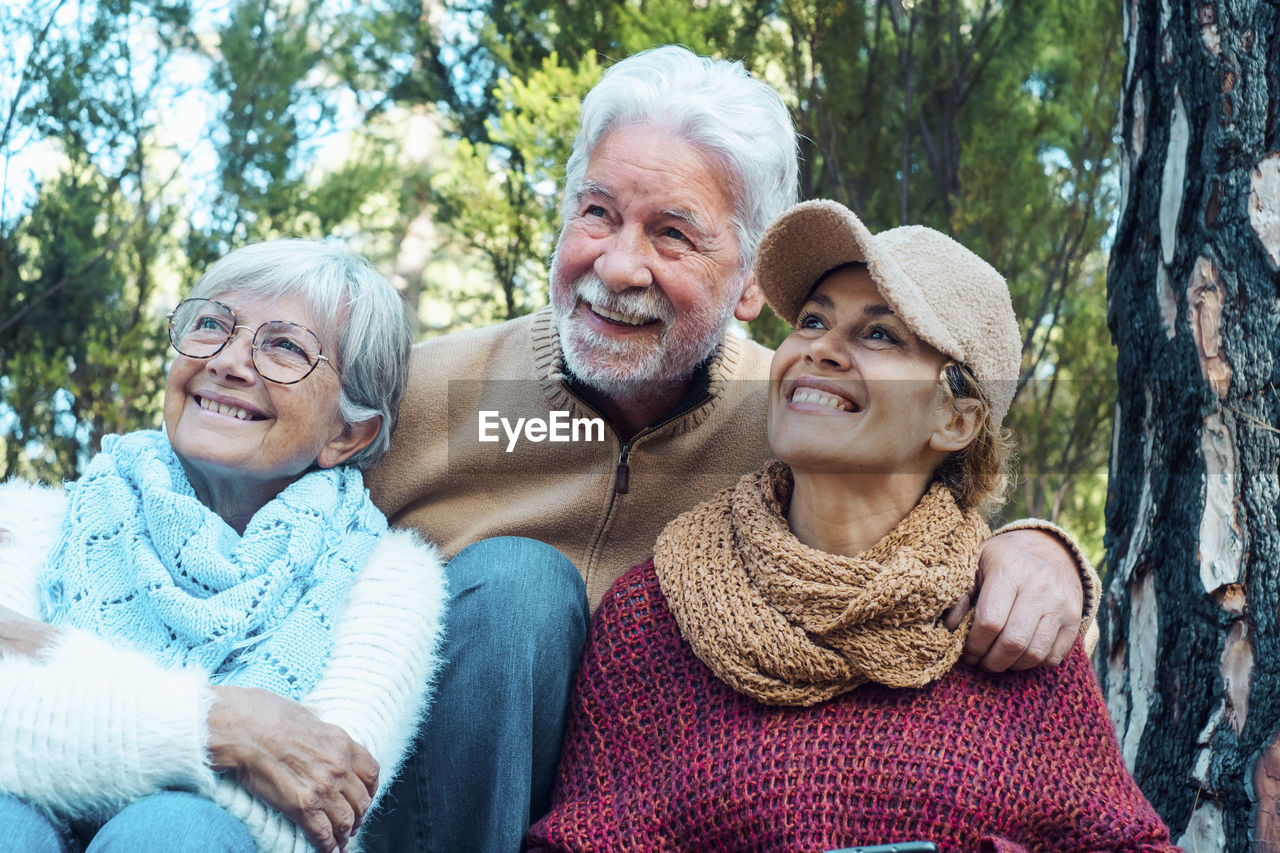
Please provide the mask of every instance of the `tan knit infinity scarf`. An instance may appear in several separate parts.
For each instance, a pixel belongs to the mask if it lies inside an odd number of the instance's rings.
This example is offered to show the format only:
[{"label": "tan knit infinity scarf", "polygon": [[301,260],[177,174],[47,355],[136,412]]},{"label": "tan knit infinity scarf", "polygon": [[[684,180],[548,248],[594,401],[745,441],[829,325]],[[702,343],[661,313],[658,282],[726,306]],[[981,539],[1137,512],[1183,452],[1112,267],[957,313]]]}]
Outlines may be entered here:
[{"label": "tan knit infinity scarf", "polygon": [[732,688],[767,704],[810,706],[871,681],[895,687],[919,687],[943,676],[959,659],[973,614],[953,633],[941,625],[941,614],[974,586],[979,545],[990,531],[977,513],[960,511],[948,489],[936,483],[889,535],[854,559],[812,549],[795,539],[786,522],[793,484],[789,467],[774,461],[669,523],[654,548],[658,580],[681,632],[699,659]]}]

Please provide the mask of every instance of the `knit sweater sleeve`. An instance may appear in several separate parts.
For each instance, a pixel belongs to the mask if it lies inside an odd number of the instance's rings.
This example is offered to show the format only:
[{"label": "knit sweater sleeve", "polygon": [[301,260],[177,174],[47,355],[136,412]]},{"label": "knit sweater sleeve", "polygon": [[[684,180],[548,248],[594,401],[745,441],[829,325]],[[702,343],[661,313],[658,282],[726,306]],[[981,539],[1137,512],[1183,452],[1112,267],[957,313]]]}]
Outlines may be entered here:
[{"label": "knit sweater sleeve", "polygon": [[1059,668],[1019,674],[1020,683],[1008,691],[1000,705],[1003,755],[991,755],[984,776],[1009,794],[1002,800],[1008,804],[997,824],[982,839],[983,850],[1006,851],[1038,850],[1083,853],[1091,851],[1140,851],[1144,853],[1169,853],[1176,850],[1164,825],[1126,769],[1113,728],[1087,658],[1078,642]]},{"label": "knit sweater sleeve", "polygon": [[[426,545],[413,532],[393,529],[385,535],[349,594],[336,631],[333,652],[322,679],[303,702],[325,721],[340,727],[372,753],[380,768],[379,783],[370,811],[376,808],[399,768],[428,705],[430,687],[439,664],[438,650],[446,595],[443,567],[434,546]],[[216,802],[246,824],[261,850],[308,853],[312,850],[303,833],[275,810],[254,798],[230,778],[220,778],[212,796]],[[349,850],[358,850],[357,836]]]},{"label": "knit sweater sleeve", "polygon": [[0,657],[0,684],[7,685],[0,698],[0,791],[13,794],[52,815],[64,817],[107,816],[139,798],[169,788],[209,793],[216,778],[206,763],[207,714],[214,697],[202,672],[165,670],[145,655],[115,647],[83,631],[63,631],[56,643],[37,660],[18,655]]},{"label": "knit sweater sleeve", "polygon": [[31,619],[40,619],[40,611],[37,593],[37,578],[45,557],[55,540],[66,510],[66,498],[63,489],[30,484],[16,479],[0,484],[0,606],[8,607]]},{"label": "knit sweater sleeve", "polygon": [[[202,673],[167,670],[140,653],[114,647],[87,632],[64,629],[36,660],[20,655],[0,655],[0,764],[0,791],[13,794],[58,817],[109,815],[135,799],[168,787],[211,792],[216,777],[206,764],[207,712],[214,698]],[[0,486],[0,603],[30,618],[40,618],[37,583],[42,564],[59,531],[66,504],[63,490],[11,481]]]}]

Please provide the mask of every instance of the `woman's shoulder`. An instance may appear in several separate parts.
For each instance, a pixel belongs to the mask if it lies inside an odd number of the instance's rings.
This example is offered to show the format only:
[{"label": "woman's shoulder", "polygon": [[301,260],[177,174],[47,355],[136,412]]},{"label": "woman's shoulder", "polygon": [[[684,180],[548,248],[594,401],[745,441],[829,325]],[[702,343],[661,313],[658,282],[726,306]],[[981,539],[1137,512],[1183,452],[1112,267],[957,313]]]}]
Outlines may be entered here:
[{"label": "woman's shoulder", "polygon": [[592,634],[612,635],[617,634],[630,641],[649,640],[657,627],[674,629],[674,621],[661,587],[652,556],[623,573],[606,592],[592,618],[591,627]]},{"label": "woman's shoulder", "polygon": [[1084,743],[1114,742],[1114,730],[1090,662],[1078,640],[1061,664],[1052,667],[1042,666],[1018,672],[992,673],[961,663],[936,685],[935,697],[940,707],[986,710],[980,732],[973,732],[974,737],[996,738],[1032,736],[1038,750],[1065,749],[1067,753],[1080,749]]},{"label": "woman's shoulder", "polygon": [[51,520],[54,525],[60,522],[67,506],[66,494],[63,487],[32,483],[16,478],[0,483],[0,529],[13,529],[34,524],[39,525]]},{"label": "woman's shoulder", "polygon": [[588,644],[589,653],[611,661],[610,666],[637,667],[649,677],[657,678],[657,673],[674,666],[678,669],[696,661],[683,639],[663,592],[651,558],[630,569],[617,579],[605,595],[591,622]]},{"label": "woman's shoulder", "polygon": [[654,558],[651,556],[644,561],[633,566],[617,578],[603,597],[595,618],[600,618],[617,612],[650,612],[656,608],[665,609],[666,605],[654,566]]},{"label": "woman's shoulder", "polygon": [[1058,666],[1038,666],[1027,670],[992,673],[978,667],[960,663],[952,671],[952,675],[961,684],[978,692],[995,694],[1004,702],[1020,699],[1034,704],[1063,691],[1076,692],[1091,697],[1098,693],[1095,677],[1089,660],[1078,638],[1065,658]]}]

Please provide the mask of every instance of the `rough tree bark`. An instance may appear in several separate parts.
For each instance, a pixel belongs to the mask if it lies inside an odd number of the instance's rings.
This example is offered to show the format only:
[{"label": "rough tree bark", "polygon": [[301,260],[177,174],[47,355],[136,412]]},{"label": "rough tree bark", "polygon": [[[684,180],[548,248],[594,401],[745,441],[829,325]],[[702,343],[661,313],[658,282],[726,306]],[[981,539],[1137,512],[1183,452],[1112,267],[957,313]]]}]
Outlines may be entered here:
[{"label": "rough tree bark", "polygon": [[1109,269],[1109,323],[1118,351],[1118,401],[1107,512],[1109,581],[1096,664],[1130,769],[1182,845],[1190,851],[1280,851],[1280,535],[1276,519],[1280,503],[1280,394],[1277,373],[1280,338],[1280,6],[1275,0],[1123,0],[1128,62],[1124,85],[1122,152],[1123,203]]}]

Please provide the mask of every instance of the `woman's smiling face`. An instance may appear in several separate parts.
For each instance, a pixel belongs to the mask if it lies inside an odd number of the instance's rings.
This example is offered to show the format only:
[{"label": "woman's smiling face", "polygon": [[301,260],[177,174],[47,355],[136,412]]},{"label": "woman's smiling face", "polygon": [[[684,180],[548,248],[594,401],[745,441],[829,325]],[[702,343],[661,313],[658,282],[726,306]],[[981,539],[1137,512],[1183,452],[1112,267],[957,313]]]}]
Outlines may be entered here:
[{"label": "woman's smiling face", "polygon": [[779,346],[771,364],[768,429],[772,452],[798,472],[849,474],[922,474],[929,477],[948,454],[931,448],[930,442],[949,415],[939,389],[939,375],[948,357],[915,335],[881,296],[865,265],[844,268],[826,277],[807,299],[791,335]]},{"label": "woman's smiling face", "polygon": [[[267,299],[232,292],[214,297],[234,310],[239,328],[233,339],[211,358],[199,359],[176,355],[166,382],[164,418],[168,436],[196,490],[202,496],[211,481],[230,479],[255,483],[263,491],[277,493],[314,466],[330,467],[343,461],[360,448],[352,446],[339,411],[340,381],[334,370],[322,363],[298,384],[283,385],[263,379],[254,367],[251,352],[253,329],[270,320],[288,320],[314,330],[320,328],[300,293]],[[334,354],[334,341],[321,341],[325,354]]]}]

